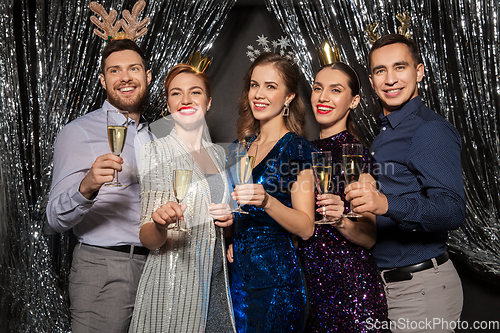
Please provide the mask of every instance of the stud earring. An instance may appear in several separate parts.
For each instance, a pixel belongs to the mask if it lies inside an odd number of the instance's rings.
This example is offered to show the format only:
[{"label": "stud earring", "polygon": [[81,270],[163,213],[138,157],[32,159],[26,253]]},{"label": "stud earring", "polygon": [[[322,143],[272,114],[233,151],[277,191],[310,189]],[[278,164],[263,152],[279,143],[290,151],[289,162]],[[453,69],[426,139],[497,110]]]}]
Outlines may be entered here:
[{"label": "stud earring", "polygon": [[290,113],[289,108],[289,103],[285,103],[284,105],[283,114],[282,112],[283,117],[288,117]]}]

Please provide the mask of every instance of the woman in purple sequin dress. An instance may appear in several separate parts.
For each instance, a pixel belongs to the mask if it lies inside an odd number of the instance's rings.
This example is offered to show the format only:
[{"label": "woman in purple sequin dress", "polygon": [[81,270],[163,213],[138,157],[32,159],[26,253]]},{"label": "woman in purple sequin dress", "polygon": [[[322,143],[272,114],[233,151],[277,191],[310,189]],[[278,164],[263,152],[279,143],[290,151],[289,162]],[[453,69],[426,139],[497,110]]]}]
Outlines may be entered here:
[{"label": "woman in purple sequin dress", "polygon": [[[316,76],[311,99],[316,119],[320,125],[320,139],[313,142],[320,151],[332,151],[333,178],[333,194],[318,196],[317,220],[321,219],[320,213],[324,214],[336,224],[317,224],[314,235],[307,240],[299,242],[299,255],[304,265],[309,296],[310,310],[306,332],[379,332],[378,328],[387,320],[387,311],[386,300],[377,267],[369,249],[375,244],[375,236],[376,230],[374,218],[367,216],[354,221],[341,216],[344,210],[349,210],[349,205],[345,200],[344,190],[345,184],[342,172],[342,143],[360,143],[353,135],[352,121],[348,118],[350,111],[356,107],[359,101],[359,84],[357,75],[351,67],[342,63],[336,63],[322,68]],[[372,172],[374,164],[365,148],[363,159],[365,172]],[[374,181],[372,177],[365,173],[363,179]]]}]

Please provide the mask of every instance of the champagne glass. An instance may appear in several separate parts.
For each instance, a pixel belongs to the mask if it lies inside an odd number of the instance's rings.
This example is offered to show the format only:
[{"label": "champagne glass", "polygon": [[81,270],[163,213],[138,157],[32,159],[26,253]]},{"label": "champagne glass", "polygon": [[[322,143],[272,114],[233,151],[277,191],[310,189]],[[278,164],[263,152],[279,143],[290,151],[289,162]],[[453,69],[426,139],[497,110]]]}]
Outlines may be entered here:
[{"label": "champagne glass", "polygon": [[[123,150],[125,143],[127,133],[129,113],[127,111],[113,110],[107,110],[107,128],[108,140],[110,148],[113,154],[120,156]],[[122,184],[118,180],[118,172],[116,169],[114,172],[114,178],[112,182],[104,184],[110,186],[114,186],[118,187],[127,186]]]},{"label": "champagne glass", "polygon": [[[241,185],[250,183],[251,179],[252,172],[255,162],[257,154],[258,146],[253,144],[247,151],[247,145],[243,143],[238,143],[236,150],[236,160],[235,171],[236,181],[237,185]],[[231,211],[238,213],[247,214],[249,213],[241,209],[241,205],[238,203],[238,207]]]},{"label": "champagne glass", "polygon": [[[331,185],[332,167],[332,159],[330,151],[324,151],[320,152],[312,152],[312,159],[313,171],[315,180],[316,188],[319,194],[323,195],[329,193],[330,183]],[[327,224],[331,223],[328,219],[326,215],[324,210],[326,206],[323,206],[323,216],[322,220],[315,222],[318,224]]]},{"label": "champagne glass", "polygon": [[[343,166],[344,176],[348,185],[358,180],[361,173],[363,153],[363,144],[342,144],[342,152]],[[352,212],[352,203],[350,203],[350,209],[349,213],[343,214],[342,217],[354,218],[358,218],[363,216]]]},{"label": "champagne glass", "polygon": [[[191,182],[192,174],[192,170],[186,169],[173,169],[173,188],[175,197],[178,204],[180,205],[186,195],[188,191],[189,186]],[[179,219],[177,217],[175,226],[169,228],[169,230],[178,231],[183,231],[181,232],[189,231],[185,228],[181,227]]]}]

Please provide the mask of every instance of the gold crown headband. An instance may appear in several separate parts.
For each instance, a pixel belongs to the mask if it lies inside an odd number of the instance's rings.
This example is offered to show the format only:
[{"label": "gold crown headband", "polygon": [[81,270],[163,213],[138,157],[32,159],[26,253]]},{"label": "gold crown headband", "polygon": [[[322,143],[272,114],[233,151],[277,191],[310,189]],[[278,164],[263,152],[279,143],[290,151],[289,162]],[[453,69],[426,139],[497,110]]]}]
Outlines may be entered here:
[{"label": "gold crown headband", "polygon": [[[89,7],[95,14],[101,17],[102,21],[97,17],[93,16],[90,17],[91,22],[95,24],[100,29],[94,29],[93,32],[107,42],[119,39],[129,39],[134,41],[145,34],[149,30],[145,27],[150,23],[150,18],[146,17],[141,21],[139,21],[139,16],[147,4],[144,0],[138,0],[134,6],[131,13],[127,10],[123,10],[122,13],[123,18],[114,23],[117,17],[117,10],[111,9],[109,13],[105,10],[103,6],[94,1],[90,2]],[[119,31],[121,27],[124,31]]]},{"label": "gold crown headband", "polygon": [[[196,51],[196,52],[192,54],[190,58],[186,64],[193,68],[194,70],[198,72],[205,73],[205,72],[211,63],[212,59],[210,56],[207,56],[201,57],[201,53],[200,51]],[[165,105],[163,105],[161,114],[163,118],[164,117],[169,114],[169,111],[167,107],[167,112],[165,112]],[[167,96],[167,92],[162,93],[165,99]]]},{"label": "gold crown headband", "polygon": [[[398,27],[398,33],[403,36],[409,39],[411,36],[411,32],[412,31],[408,30],[410,26],[409,22],[411,18],[410,19],[409,13],[406,11],[395,16],[401,24],[401,27]],[[378,27],[380,23],[374,23],[372,24],[368,24],[366,29],[367,37],[372,45],[374,43],[381,37],[379,33],[375,31]]]},{"label": "gold crown headband", "polygon": [[332,64],[337,62],[341,62],[339,49],[338,48],[336,44],[332,50],[332,48],[329,43],[330,42],[324,42],[320,48],[318,48],[318,54],[321,66]]},{"label": "gold crown headband", "polygon": [[[335,44],[334,48],[331,47],[329,42],[325,41],[318,50],[318,54],[321,67],[332,64],[342,62],[340,56],[339,48]],[[356,76],[359,86],[360,82],[359,77],[357,71],[351,66],[346,63],[343,64],[347,65],[353,71]]]},{"label": "gold crown headband", "polygon": [[187,63],[189,65],[197,71],[200,72],[204,73],[211,63],[212,59],[210,56],[206,56],[202,57],[200,51],[196,51],[190,58]]}]

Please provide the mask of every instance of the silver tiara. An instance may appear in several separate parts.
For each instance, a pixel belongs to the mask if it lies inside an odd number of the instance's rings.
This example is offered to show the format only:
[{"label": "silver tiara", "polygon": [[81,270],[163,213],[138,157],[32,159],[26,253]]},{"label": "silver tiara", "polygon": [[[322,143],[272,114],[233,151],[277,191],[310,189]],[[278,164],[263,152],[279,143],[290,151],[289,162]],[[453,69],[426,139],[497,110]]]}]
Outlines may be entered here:
[{"label": "silver tiara", "polygon": [[278,40],[268,41],[268,37],[261,35],[257,39],[258,46],[262,46],[262,50],[250,45],[247,46],[247,50],[246,54],[252,63],[260,54],[264,53],[273,52],[278,54],[292,63],[292,65],[295,64],[295,53],[291,51],[287,51],[286,49],[291,47],[291,43],[288,37],[280,37]]}]

